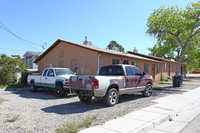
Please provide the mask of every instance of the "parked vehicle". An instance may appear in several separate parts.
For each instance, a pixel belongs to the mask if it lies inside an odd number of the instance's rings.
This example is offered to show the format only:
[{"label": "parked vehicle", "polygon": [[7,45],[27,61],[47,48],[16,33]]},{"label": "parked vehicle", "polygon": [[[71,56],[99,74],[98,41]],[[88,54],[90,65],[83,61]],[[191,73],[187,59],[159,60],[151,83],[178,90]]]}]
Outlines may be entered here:
[{"label": "parked vehicle", "polygon": [[103,97],[104,101],[107,106],[113,106],[117,103],[119,99],[119,95],[123,94],[127,94],[139,92],[142,92],[142,95],[148,97],[152,95],[152,91],[153,91],[152,87],[153,83],[152,77],[145,75],[147,73],[141,71],[140,69],[132,65],[110,65],[106,66],[103,66],[100,70],[99,74],[96,76],[71,76],[69,80],[70,88],[73,92],[77,94],[81,102],[89,102],[92,98],[93,96],[97,98]]},{"label": "parked vehicle", "polygon": [[36,92],[37,90],[37,88],[42,87],[54,88],[55,90],[55,95],[58,97],[63,97],[65,93],[70,91],[69,88],[69,80],[70,76],[74,75],[74,73],[68,68],[45,68],[43,71],[42,75],[28,75],[28,79],[27,82],[30,86],[30,91],[32,92]]}]

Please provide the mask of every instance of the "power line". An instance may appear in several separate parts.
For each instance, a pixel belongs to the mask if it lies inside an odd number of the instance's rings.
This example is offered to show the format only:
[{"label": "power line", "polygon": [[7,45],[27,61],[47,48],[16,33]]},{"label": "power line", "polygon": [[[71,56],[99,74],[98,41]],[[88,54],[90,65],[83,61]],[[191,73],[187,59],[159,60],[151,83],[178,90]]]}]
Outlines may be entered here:
[{"label": "power line", "polygon": [[23,52],[27,52],[25,51],[13,49],[1,48],[0,49],[5,50],[14,51]]},{"label": "power line", "polygon": [[[31,42],[23,38],[18,36],[19,36],[12,32],[12,31],[7,28],[5,25],[0,22],[1,25],[0,25],[0,28],[2,28],[4,30],[9,33],[11,34],[26,44],[27,45],[36,50],[39,51],[40,51],[30,45],[29,44],[36,45],[36,46],[43,46],[43,45],[35,44],[36,43]],[[30,43],[28,44],[28,43]]]}]

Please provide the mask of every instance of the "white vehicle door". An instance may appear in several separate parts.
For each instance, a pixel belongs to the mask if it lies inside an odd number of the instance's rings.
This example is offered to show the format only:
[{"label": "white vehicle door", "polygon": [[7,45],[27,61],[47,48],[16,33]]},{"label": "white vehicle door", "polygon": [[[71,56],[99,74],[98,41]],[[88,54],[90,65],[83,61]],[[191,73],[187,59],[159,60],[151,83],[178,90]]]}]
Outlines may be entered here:
[{"label": "white vehicle door", "polygon": [[41,86],[46,87],[55,87],[55,75],[53,69],[46,69],[43,74],[41,78]]},{"label": "white vehicle door", "polygon": [[45,87],[47,76],[48,69],[44,69],[42,74],[40,82],[40,86],[41,86]]},{"label": "white vehicle door", "polygon": [[47,87],[51,87],[54,88],[55,86],[55,74],[53,69],[49,69],[47,73],[46,79],[46,83]]}]

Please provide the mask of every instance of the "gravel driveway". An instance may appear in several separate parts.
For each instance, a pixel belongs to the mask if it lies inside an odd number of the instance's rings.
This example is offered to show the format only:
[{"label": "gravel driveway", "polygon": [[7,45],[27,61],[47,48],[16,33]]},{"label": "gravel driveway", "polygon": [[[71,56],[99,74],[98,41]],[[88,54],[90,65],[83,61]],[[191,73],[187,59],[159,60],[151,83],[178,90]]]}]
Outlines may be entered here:
[{"label": "gravel driveway", "polygon": [[[106,107],[104,104],[102,99],[93,99],[90,103],[86,104],[79,101],[78,97],[67,96],[63,98],[56,98],[53,91],[40,89],[37,93],[30,92],[28,87],[15,89],[11,88],[4,89],[0,89],[0,99],[8,100],[0,103],[0,133],[26,133],[28,132],[33,133],[42,133],[46,132],[51,133],[55,132],[56,129],[68,123],[75,122],[79,122],[88,117],[96,116],[97,120],[92,124],[94,125],[103,123],[109,120],[114,119],[130,112],[155,104],[152,100],[171,94],[178,93],[183,93],[189,89],[199,88],[200,84],[196,84],[183,85],[182,87],[174,89],[170,84],[165,84],[159,85],[157,84],[153,93],[152,97],[145,98],[140,94],[124,95],[120,96],[119,103],[113,107]],[[9,121],[13,119],[14,117],[16,121]]]}]

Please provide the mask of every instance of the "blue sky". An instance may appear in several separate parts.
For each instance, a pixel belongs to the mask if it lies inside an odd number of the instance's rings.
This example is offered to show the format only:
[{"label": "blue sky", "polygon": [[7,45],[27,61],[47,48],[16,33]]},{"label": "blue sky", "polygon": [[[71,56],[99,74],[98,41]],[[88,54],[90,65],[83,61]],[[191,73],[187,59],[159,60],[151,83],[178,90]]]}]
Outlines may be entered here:
[{"label": "blue sky", "polygon": [[[133,0],[83,0],[15,0],[0,0],[0,26],[5,26],[16,35],[33,43],[27,43],[17,38],[4,30],[0,27],[0,54],[5,54],[9,56],[13,54],[22,56],[27,51],[38,51],[43,52],[54,43],[57,39],[61,39],[77,43],[82,43],[85,36],[88,36],[88,40],[91,41],[93,46],[104,48],[107,46],[112,39],[116,41],[125,48],[125,51],[132,51],[135,46],[139,53],[146,54],[150,53],[146,48],[151,47],[156,43],[156,39],[149,36],[145,33],[147,29],[146,25],[147,19],[154,10],[162,6],[167,6],[165,7],[176,5],[180,8],[184,9],[189,2],[198,2],[198,0],[148,0],[141,0],[139,1]],[[43,49],[41,45],[46,44],[46,49]]]}]

